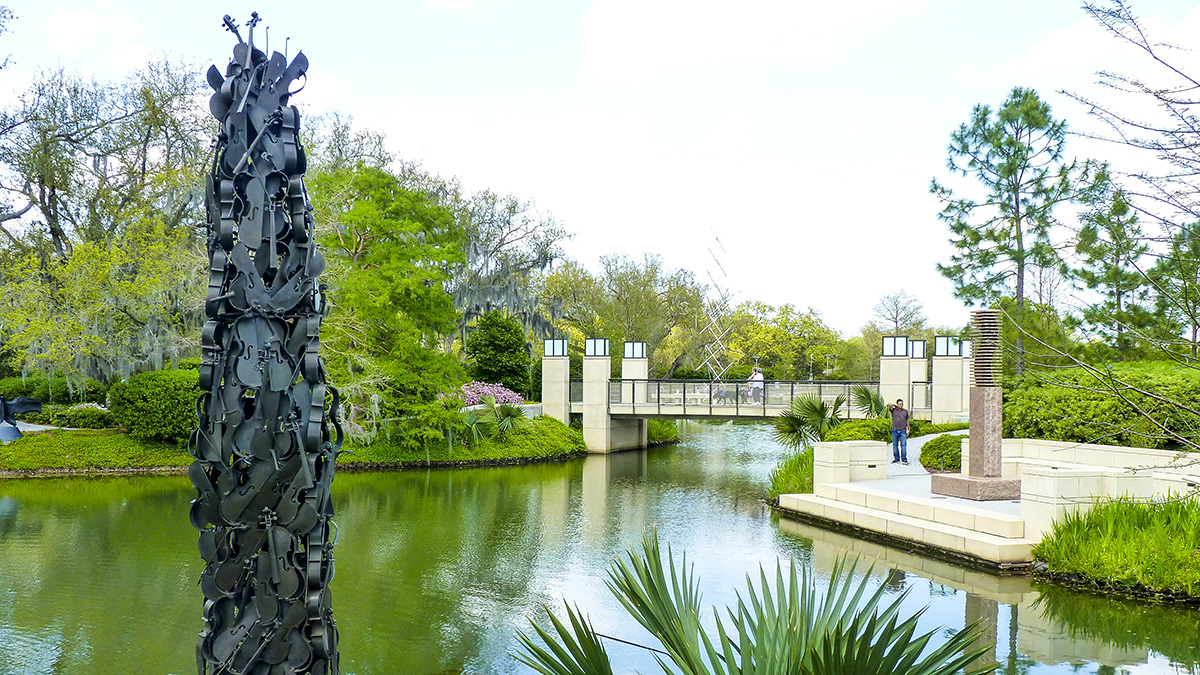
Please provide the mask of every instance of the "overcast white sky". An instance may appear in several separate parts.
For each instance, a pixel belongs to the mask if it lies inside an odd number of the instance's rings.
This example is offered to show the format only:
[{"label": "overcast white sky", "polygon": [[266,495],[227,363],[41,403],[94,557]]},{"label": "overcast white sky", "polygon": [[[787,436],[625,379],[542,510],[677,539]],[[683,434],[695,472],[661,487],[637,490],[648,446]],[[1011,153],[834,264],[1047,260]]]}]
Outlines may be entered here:
[{"label": "overcast white sky", "polygon": [[[1095,71],[1143,72],[1147,62],[1096,27],[1072,0],[1021,0],[987,3],[946,0],[725,0],[438,0],[361,3],[257,3],[93,1],[11,3],[18,17],[0,43],[13,62],[0,75],[0,97],[11,99],[38,70],[62,66],[112,79],[164,52],[204,67],[226,63],[234,39],[220,27],[225,11],[243,23],[253,8],[262,13],[272,49],[304,50],[312,65],[308,87],[294,100],[313,112],[342,111],[364,126],[385,131],[395,152],[435,173],[458,176],[468,188],[511,192],[534,200],[575,234],[566,252],[594,269],[600,254],[659,252],[670,266],[689,268],[705,279],[715,236],[724,244],[724,267],[737,299],[815,308],[830,325],[849,336],[868,320],[881,293],[903,289],[920,298],[934,324],[963,325],[969,315],[933,265],[948,260],[952,248],[927,187],[931,177],[947,178],[945,149],[951,133],[980,101],[998,105],[1015,85],[1035,88],[1077,130],[1089,125],[1085,110],[1057,92],[1100,94]],[[1200,43],[1200,12],[1194,0],[1133,0],[1134,8],[1154,36],[1187,47]],[[1109,149],[1075,140],[1068,144],[1069,156],[1103,156]]]}]

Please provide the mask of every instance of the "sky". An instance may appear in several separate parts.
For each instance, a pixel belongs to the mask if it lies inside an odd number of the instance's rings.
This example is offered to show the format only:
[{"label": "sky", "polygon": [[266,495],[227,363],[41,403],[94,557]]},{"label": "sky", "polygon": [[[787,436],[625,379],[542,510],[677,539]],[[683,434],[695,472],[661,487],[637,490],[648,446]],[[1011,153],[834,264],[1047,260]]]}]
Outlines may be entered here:
[{"label": "sky", "polygon": [[[1149,61],[1098,28],[1074,0],[1021,0],[987,3],[946,0],[736,0],[429,0],[369,2],[217,3],[82,1],[8,4],[18,17],[0,39],[0,52],[11,58],[0,74],[0,102],[12,101],[40,71],[60,67],[112,81],[164,54],[203,69],[227,64],[234,39],[220,24],[226,11],[242,24],[256,8],[263,17],[255,43],[308,55],[311,66],[307,88],[292,100],[308,115],[336,111],[353,116],[357,126],[383,132],[396,155],[475,190],[489,189],[529,199],[572,232],[565,254],[596,271],[600,255],[661,255],[668,267],[690,269],[703,281],[713,277],[739,300],[815,309],[827,324],[849,337],[870,320],[881,295],[902,290],[919,298],[932,325],[962,326],[970,315],[934,265],[947,262],[953,250],[928,185],[934,176],[971,195],[973,183],[954,180],[946,168],[949,133],[968,120],[975,103],[998,106],[1015,86],[1034,88],[1076,132],[1096,128],[1086,109],[1061,92],[1103,97],[1096,71],[1145,74]],[[1153,37],[1187,48],[1200,45],[1200,3],[1180,0],[1133,0],[1131,5]],[[1122,158],[1112,146],[1074,137],[1065,151],[1071,157]]]}]

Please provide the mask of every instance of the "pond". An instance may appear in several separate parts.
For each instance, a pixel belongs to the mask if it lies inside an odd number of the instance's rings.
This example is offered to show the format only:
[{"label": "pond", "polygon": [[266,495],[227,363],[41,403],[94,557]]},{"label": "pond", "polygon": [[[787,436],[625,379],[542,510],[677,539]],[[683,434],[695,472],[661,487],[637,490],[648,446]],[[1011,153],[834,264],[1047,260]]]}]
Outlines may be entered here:
[{"label": "pond", "polygon": [[[847,553],[878,561],[871,576],[895,594],[907,590],[906,611],[930,607],[921,620],[922,631],[981,619],[996,642],[994,655],[1006,673],[1196,673],[1200,655],[1200,611],[1117,600],[1033,583],[1026,577],[999,577],[856,539],[780,517],[759,499],[780,451],[767,426],[752,424],[686,424],[678,446],[549,464],[466,470],[339,474],[333,487],[340,535],[335,550],[334,611],[341,635],[342,671],[351,674],[531,673],[512,658],[516,630],[528,628],[528,617],[544,618],[543,603],[561,610],[563,598],[585,610],[600,633],[645,644],[649,638],[622,610],[604,586],[605,569],[650,527],[695,565],[706,605],[726,606],[761,564],[771,570],[779,558],[795,558],[825,580],[837,555]],[[183,477],[0,481],[0,674],[195,673],[194,646],[201,625],[200,562],[186,510],[194,492]],[[648,651],[615,642],[608,646],[619,673],[660,672]]]}]

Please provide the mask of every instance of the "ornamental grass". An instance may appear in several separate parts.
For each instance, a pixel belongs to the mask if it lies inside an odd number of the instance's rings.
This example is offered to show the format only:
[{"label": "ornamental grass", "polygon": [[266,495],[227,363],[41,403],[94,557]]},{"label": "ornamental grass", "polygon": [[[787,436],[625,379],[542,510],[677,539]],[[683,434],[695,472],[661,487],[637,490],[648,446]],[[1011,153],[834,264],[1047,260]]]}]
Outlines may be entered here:
[{"label": "ornamental grass", "polygon": [[1071,513],[1054,525],[1053,532],[1033,549],[1033,555],[1046,563],[1050,574],[1064,576],[1077,575],[1081,580],[1131,592],[1200,598],[1200,499],[1194,495],[1165,501],[1145,503],[1117,500],[1100,503],[1086,513]]}]

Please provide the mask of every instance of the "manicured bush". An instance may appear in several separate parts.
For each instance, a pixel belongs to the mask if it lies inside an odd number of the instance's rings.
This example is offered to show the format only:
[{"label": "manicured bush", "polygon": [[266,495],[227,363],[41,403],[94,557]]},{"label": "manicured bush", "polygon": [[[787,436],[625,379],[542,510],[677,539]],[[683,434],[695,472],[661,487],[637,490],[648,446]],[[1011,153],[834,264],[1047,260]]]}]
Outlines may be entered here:
[{"label": "manicured bush", "polygon": [[867,420],[855,420],[844,422],[832,428],[823,439],[828,442],[856,440],[871,440],[889,442],[891,438],[891,419],[869,419]]},{"label": "manicured bush", "polygon": [[658,445],[678,442],[679,438],[678,426],[675,420],[667,419],[652,419],[647,419],[647,436],[649,445]]},{"label": "manicured bush", "polygon": [[0,470],[20,471],[42,469],[88,469],[187,466],[193,460],[189,454],[174,444],[140,440],[114,430],[67,430],[63,429],[28,434],[23,438],[0,446]]},{"label": "manicured bush", "polygon": [[770,484],[768,498],[772,501],[776,501],[780,494],[797,494],[813,492],[813,468],[814,454],[812,449],[808,448],[784,456],[770,475]]},{"label": "manicured bush", "polygon": [[[1183,437],[1197,438],[1197,419],[1176,407],[1148,396],[1129,391],[1123,393],[1146,414],[1139,414],[1134,408],[1110,394],[1095,390],[1103,388],[1092,375],[1079,368],[1054,372],[1055,384],[1047,383],[1032,375],[1006,384],[1003,411],[1003,435],[1009,438],[1028,438],[1154,448],[1166,445],[1171,441],[1147,417],[1156,420]],[[1169,362],[1143,362],[1113,365],[1113,376],[1168,400],[1195,408],[1200,404],[1200,372]]]},{"label": "manicured bush", "polygon": [[928,440],[922,445],[920,455],[920,462],[925,468],[948,471],[961,471],[961,445],[963,436],[952,434],[944,434]]},{"label": "manicured bush", "polygon": [[77,429],[103,429],[112,428],[116,423],[113,414],[109,411],[92,404],[82,404],[78,406],[64,407],[44,404],[42,412],[32,413],[26,413],[18,416],[21,420],[32,423]]},{"label": "manicured bush", "polygon": [[1098,585],[1134,592],[1179,595],[1200,598],[1200,507],[1200,500],[1193,497],[1157,503],[1143,503],[1112,501],[1099,504],[1084,514],[1072,513],[1055,523],[1051,534],[1033,549],[1033,557],[1046,563],[1051,575],[1076,575]]},{"label": "manicured bush", "polygon": [[132,376],[121,382],[115,383],[110,390],[111,410],[117,422],[137,439],[181,442],[187,439],[197,424],[196,402],[201,392],[198,387],[198,370],[163,370],[147,372]]}]

